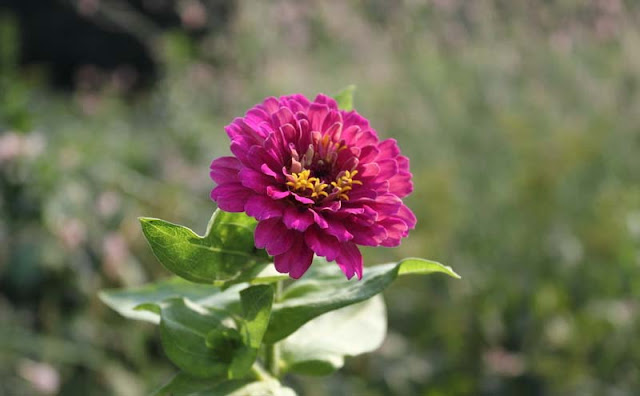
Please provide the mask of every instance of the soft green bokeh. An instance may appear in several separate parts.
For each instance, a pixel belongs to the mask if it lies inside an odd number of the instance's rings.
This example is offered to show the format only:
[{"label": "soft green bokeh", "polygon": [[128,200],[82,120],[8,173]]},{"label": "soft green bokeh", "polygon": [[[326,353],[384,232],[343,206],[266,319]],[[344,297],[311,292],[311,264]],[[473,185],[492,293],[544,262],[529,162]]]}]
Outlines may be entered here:
[{"label": "soft green bokeh", "polygon": [[[196,43],[176,31],[158,38],[163,77],[149,92],[123,97],[108,77],[99,89],[54,94],[44,86],[46,68],[19,69],[14,60],[1,59],[0,130],[2,155],[0,170],[0,393],[33,394],[31,374],[52,369],[60,376],[60,394],[143,395],[175,373],[160,350],[155,327],[128,321],[113,313],[97,299],[96,292],[104,287],[135,286],[166,275],[147,247],[135,218],[152,215],[202,231],[212,210],[208,169],[211,159],[230,153],[223,126],[267,95],[333,93],[352,83],[358,86],[354,105],[384,137],[394,137],[411,161],[416,191],[406,200],[418,217],[417,228],[399,249],[365,250],[366,263],[391,262],[407,256],[429,257],[452,266],[463,278],[457,282],[422,277],[402,278],[386,293],[390,335],[377,353],[347,361],[345,368],[327,379],[293,377],[288,384],[305,395],[634,395],[640,387],[639,342],[640,158],[640,8],[631,1],[443,1],[275,2],[240,1],[228,32]],[[2,18],[0,44],[14,34]],[[212,54],[224,62],[209,63]]]}]

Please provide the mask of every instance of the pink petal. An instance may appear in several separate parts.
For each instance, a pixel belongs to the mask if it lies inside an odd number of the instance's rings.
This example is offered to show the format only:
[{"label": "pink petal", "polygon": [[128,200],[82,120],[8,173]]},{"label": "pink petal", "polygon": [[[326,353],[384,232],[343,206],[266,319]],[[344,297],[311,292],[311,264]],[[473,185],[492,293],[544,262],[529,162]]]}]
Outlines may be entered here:
[{"label": "pink petal", "polygon": [[327,105],[330,109],[337,110],[338,108],[337,103],[333,98],[323,94],[318,94],[314,100],[315,103],[319,103]]},{"label": "pink petal", "polygon": [[239,183],[226,183],[221,185],[220,185],[213,189],[210,196],[217,204],[220,209],[229,212],[241,212],[244,210],[244,206],[248,199],[253,193],[251,190],[246,188]]},{"label": "pink petal", "polygon": [[355,125],[361,128],[361,129],[365,129],[369,128],[369,122],[365,118],[361,116],[355,111],[351,111],[349,112],[343,112],[343,118],[345,127]]},{"label": "pink petal", "polygon": [[310,102],[304,95],[300,94],[293,94],[283,97],[281,97],[281,100],[285,99],[285,98],[289,100],[289,102],[296,102],[299,104],[301,111],[307,109],[310,103]]},{"label": "pink petal", "polygon": [[409,172],[409,159],[404,156],[400,155],[396,157],[396,160],[398,164],[399,172]]},{"label": "pink petal", "polygon": [[380,225],[384,227],[387,233],[387,238],[380,243],[382,246],[389,247],[394,247],[399,245],[402,238],[407,235],[408,228],[406,223],[402,220],[398,218],[392,217],[394,218],[387,218],[381,221]]},{"label": "pink petal", "polygon": [[342,242],[347,241],[353,238],[353,236],[347,229],[344,224],[344,220],[334,219],[327,219],[327,223],[328,227],[326,228],[326,232],[331,235],[332,235]]},{"label": "pink petal", "polygon": [[365,129],[363,128],[360,133],[357,134],[356,138],[353,143],[360,147],[364,146],[378,143],[377,133],[371,129]]},{"label": "pink petal", "polygon": [[356,224],[352,224],[349,228],[349,230],[353,235],[352,243],[353,242],[360,245],[369,246],[379,246],[382,242],[388,238],[387,230],[384,225],[378,224],[374,224],[367,226],[360,225]]},{"label": "pink petal", "polygon": [[380,166],[376,163],[369,163],[362,165],[360,168],[360,177],[363,178],[376,177],[380,172]]},{"label": "pink petal", "polygon": [[263,101],[262,105],[263,107],[270,115],[274,113],[280,108],[280,104],[277,98],[273,97],[268,97]]},{"label": "pink petal", "polygon": [[[336,110],[331,110],[326,116],[322,124],[320,131],[326,134],[330,132],[333,134],[336,134],[335,127],[336,129],[336,124],[339,125],[338,129],[341,132],[343,124],[342,123],[342,116],[340,112]],[[337,134],[337,138],[338,140],[341,134]]]},{"label": "pink petal", "polygon": [[305,233],[305,241],[310,248],[319,256],[326,257],[327,261],[333,261],[340,253],[340,243],[336,238],[327,234],[316,226],[309,228]]},{"label": "pink petal", "polygon": [[393,177],[397,174],[398,170],[398,166],[396,161],[392,159],[385,160],[379,161],[377,163],[380,169],[380,171],[376,178],[379,180],[387,180]]},{"label": "pink petal", "polygon": [[395,139],[386,139],[378,144],[378,149],[379,147],[380,152],[378,156],[379,159],[394,159],[400,154],[400,150]]},{"label": "pink petal", "polygon": [[[247,158],[246,158],[248,166],[257,171],[266,168],[277,174],[278,170],[282,167],[282,164],[278,162],[277,158],[270,155],[264,147],[260,146],[253,146],[248,152]],[[263,171],[263,173],[268,174],[268,173]]]},{"label": "pink petal", "polygon": [[[280,127],[280,131],[283,135],[285,139],[286,142],[289,142],[289,146],[293,145],[295,146],[293,142],[297,141],[298,133],[295,127],[291,124],[285,124]],[[294,119],[293,121],[294,124],[297,123]]]},{"label": "pink petal", "polygon": [[282,273],[288,273],[292,278],[297,279],[301,277],[307,270],[312,263],[313,255],[313,251],[306,245],[302,234],[296,233],[292,238],[292,247],[287,251],[274,257],[274,263],[276,270]]},{"label": "pink petal", "polygon": [[258,248],[264,248],[270,256],[275,256],[281,254],[290,249],[297,233],[287,228],[280,219],[271,218],[266,220],[260,221],[257,226],[254,235],[255,246]]},{"label": "pink petal", "polygon": [[314,217],[310,210],[304,207],[289,206],[284,210],[283,222],[288,228],[293,229],[300,231],[305,231],[310,225],[314,223]]},{"label": "pink petal", "polygon": [[311,130],[321,132],[323,124],[325,118],[329,112],[329,108],[323,104],[312,103],[309,107],[308,113]]},{"label": "pink petal", "polygon": [[210,178],[218,184],[233,182],[238,182],[238,173],[242,166],[242,165],[238,159],[234,157],[220,157],[213,161],[210,166]]},{"label": "pink petal", "polygon": [[411,180],[412,175],[409,173],[399,173],[393,177],[388,180],[389,184],[388,191],[402,198],[410,194],[413,190],[413,183]]},{"label": "pink petal", "polygon": [[277,201],[265,196],[259,195],[255,195],[250,197],[245,204],[244,209],[247,214],[259,220],[266,220],[266,219],[282,217],[284,204],[280,201]]},{"label": "pink petal", "polygon": [[[331,140],[334,141],[339,141],[342,131],[342,124],[339,122],[335,122],[325,130],[325,134],[330,136]],[[325,122],[326,124],[326,119]]]},{"label": "pink petal", "polygon": [[306,205],[314,204],[316,202],[312,200],[312,199],[300,196],[299,194],[292,192],[289,194],[292,195],[296,201]]},{"label": "pink petal", "polygon": [[238,176],[243,186],[251,189],[258,193],[265,193],[268,187],[273,183],[273,179],[260,172],[255,171],[249,168],[244,168],[239,172]]},{"label": "pink petal", "polygon": [[273,186],[269,186],[266,188],[267,194],[268,196],[274,199],[281,199],[285,198],[291,194],[291,192],[289,191],[283,191]]},{"label": "pink petal", "polygon": [[397,216],[405,222],[410,229],[416,228],[415,227],[417,220],[417,219],[415,215],[407,206],[403,204],[400,208],[397,213]]},{"label": "pink petal", "polygon": [[340,253],[336,260],[336,262],[348,279],[351,279],[355,273],[359,279],[362,279],[363,265],[363,261],[361,253],[358,248],[354,243],[343,243],[340,248]]},{"label": "pink petal", "polygon": [[264,110],[257,107],[254,107],[246,113],[245,117],[249,122],[254,124],[256,125],[266,121],[270,121],[271,119],[268,113]]},{"label": "pink petal", "polygon": [[365,199],[361,199],[360,202],[369,206],[374,210],[380,213],[391,214],[396,214],[402,204],[402,200],[393,194],[382,194],[375,198],[375,200]]},{"label": "pink petal", "polygon": [[324,229],[328,228],[329,226],[325,218],[322,214],[317,212],[316,210],[310,209],[310,211],[313,215],[314,222],[321,228]]},{"label": "pink petal", "polygon": [[294,115],[290,109],[286,107],[282,107],[272,114],[272,121],[275,128],[282,126],[286,124],[295,124],[295,119]]},{"label": "pink petal", "polygon": [[359,159],[361,163],[367,163],[373,161],[375,158],[379,153],[380,152],[378,148],[373,145],[370,145],[362,147]]}]

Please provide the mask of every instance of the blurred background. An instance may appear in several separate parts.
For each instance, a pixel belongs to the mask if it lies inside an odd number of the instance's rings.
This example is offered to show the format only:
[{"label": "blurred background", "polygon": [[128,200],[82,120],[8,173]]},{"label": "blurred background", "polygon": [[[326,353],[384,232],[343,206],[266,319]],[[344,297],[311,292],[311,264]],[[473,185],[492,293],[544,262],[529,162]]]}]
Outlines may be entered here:
[{"label": "blurred background", "polygon": [[99,289],[137,285],[169,275],[152,256],[139,229],[136,216],[155,216],[203,231],[215,205],[209,199],[208,165],[213,158],[229,153],[224,125],[267,96],[300,92],[312,97],[319,92],[333,94],[352,82],[358,86],[354,103],[384,138],[395,137],[411,162],[416,190],[406,201],[419,217],[417,228],[400,248],[366,250],[367,265],[418,255],[452,265],[464,278],[458,282],[441,276],[402,278],[387,293],[390,332],[385,343],[377,353],[349,360],[345,369],[330,378],[292,377],[286,381],[303,395],[633,395],[640,390],[640,147],[640,3],[629,0],[466,1],[458,0],[347,1],[157,0],[0,0],[0,395],[144,395],[167,380],[175,370],[163,355],[155,326],[121,319],[96,298]]}]

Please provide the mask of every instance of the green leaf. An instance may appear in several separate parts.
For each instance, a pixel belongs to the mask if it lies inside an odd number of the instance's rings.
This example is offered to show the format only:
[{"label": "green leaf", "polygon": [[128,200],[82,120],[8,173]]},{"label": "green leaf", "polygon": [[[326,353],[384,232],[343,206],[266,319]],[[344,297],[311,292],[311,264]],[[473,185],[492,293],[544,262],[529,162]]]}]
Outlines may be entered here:
[{"label": "green leaf", "polygon": [[452,269],[436,262],[417,258],[409,258],[396,263],[380,265],[366,268],[362,280],[350,281],[345,279],[343,274],[339,271],[335,265],[321,265],[318,260],[312,266],[309,273],[300,280],[294,283],[285,291],[282,301],[274,304],[270,324],[264,339],[266,343],[274,343],[290,335],[308,321],[325,313],[353,304],[363,301],[381,292],[393,282],[399,274],[426,274],[440,272],[456,278],[460,278]]},{"label": "green leaf", "polygon": [[203,379],[191,377],[184,373],[178,373],[171,381],[153,393],[156,396],[174,395],[197,396],[296,396],[295,392],[288,387],[284,387],[276,380],[255,381],[247,380],[231,380],[209,379]]},{"label": "green leaf", "polygon": [[269,323],[274,294],[274,290],[272,286],[268,285],[256,285],[240,291],[240,297],[243,311],[244,321],[248,339],[246,344],[253,348],[260,348],[263,337]]},{"label": "green leaf", "polygon": [[263,268],[259,264],[268,262],[265,252],[255,249],[253,236],[256,224],[256,220],[241,213],[228,213],[217,209],[211,218],[205,236],[198,236],[189,228],[154,218],[140,218],[143,232],[151,247],[153,252],[164,267],[181,277],[194,282],[202,283],[225,282],[256,273]]},{"label": "green leaf", "polygon": [[230,367],[229,372],[231,378],[242,378],[255,362],[263,337],[268,325],[274,296],[274,288],[270,285],[256,285],[243,290],[240,293],[241,304],[243,313],[243,318],[240,322],[245,346],[237,353]]},{"label": "green leaf", "polygon": [[301,374],[318,375],[327,375],[343,366],[345,356],[354,356],[373,351],[381,345],[385,337],[387,326],[385,305],[382,297],[378,295],[366,301],[339,309],[322,315],[308,322],[281,343],[281,351],[285,366],[284,370]]},{"label": "green leaf", "polygon": [[[228,368],[230,378],[239,378],[245,375],[255,361],[265,332],[268,325],[273,299],[273,287],[269,285],[255,285],[247,288],[247,284],[237,284],[223,291],[216,287],[192,283],[179,278],[175,278],[133,289],[106,291],[100,292],[100,297],[106,304],[126,317],[160,323],[165,351],[171,360],[182,369],[196,376],[206,377],[211,374],[207,371],[197,371],[196,364],[210,365],[210,360],[219,363],[215,373],[219,373]],[[239,325],[240,331],[222,324],[232,324],[231,315]],[[189,300],[182,299],[187,296]]]},{"label": "green leaf", "polygon": [[353,98],[356,87],[354,84],[348,86],[338,93],[334,97],[338,105],[338,108],[345,111],[349,111],[353,110]]},{"label": "green leaf", "polygon": [[178,298],[166,301],[161,310],[161,316],[160,331],[163,348],[169,359],[181,369],[190,375],[201,378],[221,376],[227,377],[228,368],[237,350],[241,349],[242,345],[241,338],[237,331],[229,326],[234,323],[225,312],[214,312],[187,300]]},{"label": "green leaf", "polygon": [[147,321],[158,324],[160,320],[160,309],[163,305],[163,301],[173,298],[184,297],[201,305],[223,309],[229,309],[233,305],[239,303],[239,291],[247,285],[237,285],[223,291],[216,287],[209,285],[195,284],[179,278],[176,277],[148,284],[140,287],[124,289],[103,290],[99,294],[100,299],[107,305],[122,315],[132,319]]}]

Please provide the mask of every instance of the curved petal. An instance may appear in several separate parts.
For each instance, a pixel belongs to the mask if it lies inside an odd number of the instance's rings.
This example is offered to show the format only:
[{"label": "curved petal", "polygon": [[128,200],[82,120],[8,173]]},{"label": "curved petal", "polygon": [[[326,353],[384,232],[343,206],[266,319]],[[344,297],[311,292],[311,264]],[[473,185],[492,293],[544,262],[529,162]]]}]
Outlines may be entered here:
[{"label": "curved petal", "polygon": [[378,157],[379,160],[386,159],[394,159],[400,154],[400,150],[397,144],[397,140],[390,138],[392,139],[387,139],[382,141],[378,144],[378,148],[380,151]]},{"label": "curved petal", "polygon": [[362,277],[363,265],[363,261],[361,253],[358,248],[354,243],[343,243],[340,248],[340,253],[336,259],[336,263],[347,277],[347,279],[351,279],[355,273],[360,280]]},{"label": "curved petal", "polygon": [[296,232],[287,228],[280,219],[271,218],[259,222],[256,228],[254,236],[255,246],[258,248],[262,248],[266,249],[267,253],[272,256],[276,256],[285,252],[291,248]]},{"label": "curved petal", "polygon": [[212,190],[210,196],[217,204],[220,209],[229,212],[241,212],[244,210],[244,206],[247,201],[254,193],[250,190],[246,188],[239,183],[226,183],[218,186]]},{"label": "curved petal", "polygon": [[290,205],[284,210],[284,214],[283,219],[284,223],[287,228],[294,229],[300,231],[305,231],[310,225],[314,223],[314,217],[312,213],[308,208],[302,207],[297,207]]},{"label": "curved petal", "polygon": [[318,94],[314,100],[315,103],[319,103],[327,105],[330,109],[337,110],[338,108],[337,102],[333,98],[328,96],[324,94]]},{"label": "curved petal", "polygon": [[283,213],[284,205],[281,201],[275,200],[265,196],[259,195],[254,195],[248,199],[244,206],[246,214],[255,218],[258,220],[266,220],[272,218],[282,217]]},{"label": "curved petal", "polygon": [[269,186],[273,183],[273,179],[266,175],[260,172],[257,172],[252,169],[248,168],[243,168],[238,174],[239,181],[243,184],[242,185],[255,191],[255,192],[263,194]]},{"label": "curved petal", "polygon": [[329,261],[334,261],[340,253],[340,244],[337,238],[327,234],[322,230],[316,226],[309,228],[304,234],[307,245],[319,256],[324,257]]},{"label": "curved petal", "polygon": [[310,266],[313,258],[313,252],[305,243],[303,236],[303,234],[295,232],[295,235],[291,237],[292,245],[288,251],[274,257],[274,263],[276,270],[282,273],[288,273],[292,278],[297,279],[301,277],[307,270]]},{"label": "curved petal", "polygon": [[218,158],[213,161],[210,166],[210,176],[212,180],[218,184],[220,184],[238,181],[238,174],[242,166],[242,165],[238,159],[234,157],[227,156]]},{"label": "curved petal", "polygon": [[326,219],[327,226],[325,232],[335,237],[342,242],[350,240],[354,237],[347,229],[344,224],[343,225],[344,220],[334,219]]}]

